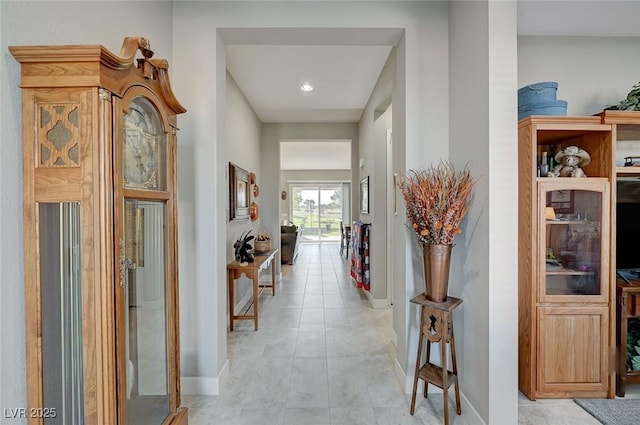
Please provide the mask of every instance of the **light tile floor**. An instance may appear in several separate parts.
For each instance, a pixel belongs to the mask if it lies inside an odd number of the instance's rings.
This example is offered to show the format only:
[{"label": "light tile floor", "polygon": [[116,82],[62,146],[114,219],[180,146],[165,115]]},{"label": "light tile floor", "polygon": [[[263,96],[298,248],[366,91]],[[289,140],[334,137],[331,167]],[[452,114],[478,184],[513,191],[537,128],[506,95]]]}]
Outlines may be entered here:
[{"label": "light tile floor", "polygon": [[[404,394],[393,372],[396,354],[391,326],[391,310],[373,310],[362,292],[350,282],[348,261],[339,255],[338,244],[303,244],[295,265],[282,267],[282,279],[277,288],[275,298],[266,290],[260,297],[260,314],[259,331],[253,331],[253,321],[235,321],[235,331],[228,333],[229,378],[218,396],[183,396],[183,404],[189,407],[189,425],[383,425],[442,424],[442,396],[435,394],[426,399],[417,398],[415,416],[409,414],[410,395]],[[599,424],[596,420],[570,400],[550,400],[532,402],[520,395],[518,424],[523,425],[579,425]],[[467,425],[464,409],[462,416],[457,416],[452,404],[449,409],[452,425]]]},{"label": "light tile floor", "polygon": [[[519,392],[518,407],[519,416],[518,425],[601,425],[601,422],[593,417],[578,405],[574,403],[573,399],[540,399],[536,401],[532,401]],[[625,399],[640,399],[640,385],[627,385]]]}]

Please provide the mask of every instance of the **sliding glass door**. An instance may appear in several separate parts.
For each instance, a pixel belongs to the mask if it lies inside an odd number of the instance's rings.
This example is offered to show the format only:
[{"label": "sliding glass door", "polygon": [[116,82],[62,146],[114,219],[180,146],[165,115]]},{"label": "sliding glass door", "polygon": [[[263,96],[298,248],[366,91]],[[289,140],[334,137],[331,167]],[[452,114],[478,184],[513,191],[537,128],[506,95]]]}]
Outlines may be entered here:
[{"label": "sliding glass door", "polygon": [[341,183],[334,184],[314,185],[292,185],[290,190],[291,196],[291,209],[294,223],[302,229],[302,241],[340,242],[340,222],[343,216],[343,192]]}]

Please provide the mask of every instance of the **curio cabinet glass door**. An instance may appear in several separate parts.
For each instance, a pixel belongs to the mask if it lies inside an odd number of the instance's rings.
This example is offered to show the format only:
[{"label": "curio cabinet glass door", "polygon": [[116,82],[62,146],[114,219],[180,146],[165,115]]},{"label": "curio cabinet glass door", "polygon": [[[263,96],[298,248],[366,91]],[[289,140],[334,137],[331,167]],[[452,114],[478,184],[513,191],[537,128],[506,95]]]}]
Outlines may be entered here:
[{"label": "curio cabinet glass door", "polygon": [[539,261],[544,262],[540,266],[539,301],[544,302],[606,302],[608,298],[609,258],[608,240],[609,236],[609,185],[605,182],[590,181],[569,178],[565,180],[540,183],[539,199],[541,204],[539,220],[542,225],[540,229]]}]

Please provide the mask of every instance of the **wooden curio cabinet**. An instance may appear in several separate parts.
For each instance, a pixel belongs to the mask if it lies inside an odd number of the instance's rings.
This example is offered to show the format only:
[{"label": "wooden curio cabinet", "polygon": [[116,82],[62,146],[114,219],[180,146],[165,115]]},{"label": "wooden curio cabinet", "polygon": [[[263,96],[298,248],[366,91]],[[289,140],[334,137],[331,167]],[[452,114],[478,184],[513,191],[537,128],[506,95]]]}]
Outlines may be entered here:
[{"label": "wooden curio cabinet", "polygon": [[[601,123],[600,117],[567,117],[533,116],[519,122],[519,156],[522,164],[519,170],[519,388],[528,398],[613,397],[613,367],[615,303],[610,262],[612,245],[611,188],[615,177],[612,158],[612,126]],[[592,161],[583,168],[587,178],[538,176],[541,157],[549,157],[569,146],[576,146],[588,152]]]},{"label": "wooden curio cabinet", "polygon": [[127,37],[118,56],[99,45],[11,46],[10,51],[21,64],[23,145],[24,223],[28,410],[39,413],[29,417],[29,424],[83,424],[174,425],[187,423],[187,411],[180,402],[177,243],[176,149],[177,115],[186,111],[174,97],[169,82],[167,61],[155,58],[146,39]]}]

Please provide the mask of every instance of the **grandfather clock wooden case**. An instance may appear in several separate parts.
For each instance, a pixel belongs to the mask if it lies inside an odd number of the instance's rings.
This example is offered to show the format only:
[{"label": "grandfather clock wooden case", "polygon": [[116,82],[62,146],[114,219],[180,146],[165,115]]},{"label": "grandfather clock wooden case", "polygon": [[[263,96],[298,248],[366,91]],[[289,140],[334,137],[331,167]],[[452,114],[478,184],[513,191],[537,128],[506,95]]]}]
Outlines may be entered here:
[{"label": "grandfather clock wooden case", "polygon": [[148,42],[141,38],[126,38],[119,56],[99,45],[11,46],[10,51],[21,64],[23,132],[24,235],[25,258],[28,424],[93,424],[166,425],[187,424],[187,409],[180,406],[176,189],[176,115],[186,111],[175,98],[169,84],[167,61],[153,58]]}]

